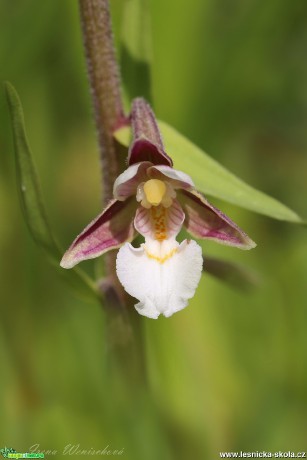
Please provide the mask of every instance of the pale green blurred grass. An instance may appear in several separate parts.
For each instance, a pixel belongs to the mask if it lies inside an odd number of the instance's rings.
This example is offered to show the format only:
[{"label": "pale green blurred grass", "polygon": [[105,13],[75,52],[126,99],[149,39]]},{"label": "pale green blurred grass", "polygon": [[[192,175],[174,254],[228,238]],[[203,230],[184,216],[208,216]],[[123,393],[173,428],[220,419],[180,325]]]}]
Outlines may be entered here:
[{"label": "pale green blurred grass", "polygon": [[[307,382],[306,304],[307,242],[306,230],[254,215],[221,202],[214,201],[241,225],[258,244],[257,249],[248,253],[207,243],[203,243],[205,253],[241,262],[258,270],[263,284],[249,296],[236,292],[205,275],[200,287],[188,308],[170,319],[144,320],[150,389],[139,397],[138,405],[128,397],[124,382],[108,383],[105,359],[104,316],[98,305],[86,304],[72,296],[31,240],[22,219],[16,191],[11,134],[3,93],[0,100],[1,141],[0,196],[1,221],[0,232],[1,321],[0,328],[0,357],[2,368],[0,383],[0,447],[9,446],[25,452],[31,444],[40,443],[42,449],[61,449],[69,443],[80,444],[82,448],[124,448],[128,459],[160,459],[218,458],[221,450],[306,450]],[[299,1],[258,1],[194,0],[188,4],[182,0],[155,0],[152,4],[154,55],[154,99],[157,115],[180,130],[229,168],[256,187],[282,200],[306,217],[307,167],[307,99],[305,50],[307,43],[307,5]],[[30,141],[37,163],[48,208],[54,228],[64,248],[100,209],[99,163],[87,86],[78,21],[77,1],[6,1],[0,3],[0,56],[1,80],[10,80],[16,87],[23,101]],[[86,262],[84,267],[92,273],[93,262]]]}]

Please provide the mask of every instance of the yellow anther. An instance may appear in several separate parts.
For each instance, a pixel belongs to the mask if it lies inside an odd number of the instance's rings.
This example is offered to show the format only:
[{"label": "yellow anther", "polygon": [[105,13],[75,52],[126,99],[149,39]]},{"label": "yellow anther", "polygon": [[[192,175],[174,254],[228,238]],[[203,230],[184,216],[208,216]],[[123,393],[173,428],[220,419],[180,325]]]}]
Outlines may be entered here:
[{"label": "yellow anther", "polygon": [[166,186],[163,181],[156,179],[149,179],[144,185],[144,192],[147,200],[150,204],[154,206],[158,206],[161,202],[165,194],[166,190]]}]

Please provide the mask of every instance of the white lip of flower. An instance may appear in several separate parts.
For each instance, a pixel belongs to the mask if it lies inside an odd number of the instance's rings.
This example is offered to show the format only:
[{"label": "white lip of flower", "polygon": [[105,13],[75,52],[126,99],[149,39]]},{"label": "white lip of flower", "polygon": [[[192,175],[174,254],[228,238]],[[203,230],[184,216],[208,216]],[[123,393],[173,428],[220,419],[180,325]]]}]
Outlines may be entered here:
[{"label": "white lip of flower", "polygon": [[134,248],[131,244],[127,243],[118,251],[116,267],[118,278],[128,293],[140,301],[134,306],[140,314],[151,318],[157,318],[161,313],[167,317],[184,308],[187,304],[189,299],[193,297],[201,276],[203,262],[201,249],[195,241],[185,241],[180,244],[176,241],[176,237],[182,226],[185,215],[176,199],[176,193],[173,187],[169,182],[158,179],[150,179],[139,184],[137,188],[136,199],[141,205],[135,219],[135,227],[145,238],[145,242],[138,248]]}]

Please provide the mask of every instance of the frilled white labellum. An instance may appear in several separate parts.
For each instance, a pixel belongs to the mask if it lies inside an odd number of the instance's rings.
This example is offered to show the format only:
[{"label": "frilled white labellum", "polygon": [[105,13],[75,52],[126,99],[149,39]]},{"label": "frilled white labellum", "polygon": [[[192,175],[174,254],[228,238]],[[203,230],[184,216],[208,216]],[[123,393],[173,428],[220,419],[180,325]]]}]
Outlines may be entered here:
[{"label": "frilled white labellum", "polygon": [[203,262],[201,248],[195,241],[184,241],[180,244],[174,239],[162,241],[148,240],[138,248],[134,248],[131,244],[127,243],[119,250],[117,258],[117,274],[120,281],[128,293],[140,301],[134,307],[142,315],[155,319],[161,314],[168,317],[187,306],[189,299],[193,297],[200,280]]}]

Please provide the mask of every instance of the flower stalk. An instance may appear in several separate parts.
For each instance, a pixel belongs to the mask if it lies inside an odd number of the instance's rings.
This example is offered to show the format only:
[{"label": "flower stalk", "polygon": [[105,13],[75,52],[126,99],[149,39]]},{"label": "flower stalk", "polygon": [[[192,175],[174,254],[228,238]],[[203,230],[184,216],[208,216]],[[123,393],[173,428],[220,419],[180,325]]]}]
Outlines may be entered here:
[{"label": "flower stalk", "polygon": [[[88,75],[99,144],[102,178],[103,207],[107,206],[113,195],[113,184],[120,171],[122,150],[113,136],[114,131],[127,122],[124,113],[121,95],[120,78],[118,66],[116,60],[111,23],[109,0],[79,0],[79,6]],[[115,266],[116,260],[116,252],[107,253],[105,259],[105,278],[99,285],[100,290],[103,294],[106,317],[106,343],[108,355],[111,359],[108,365],[119,367],[129,381],[136,379],[143,381],[145,373],[142,348],[139,344],[142,339],[138,318],[131,320],[128,308],[128,297],[117,279]]]}]

